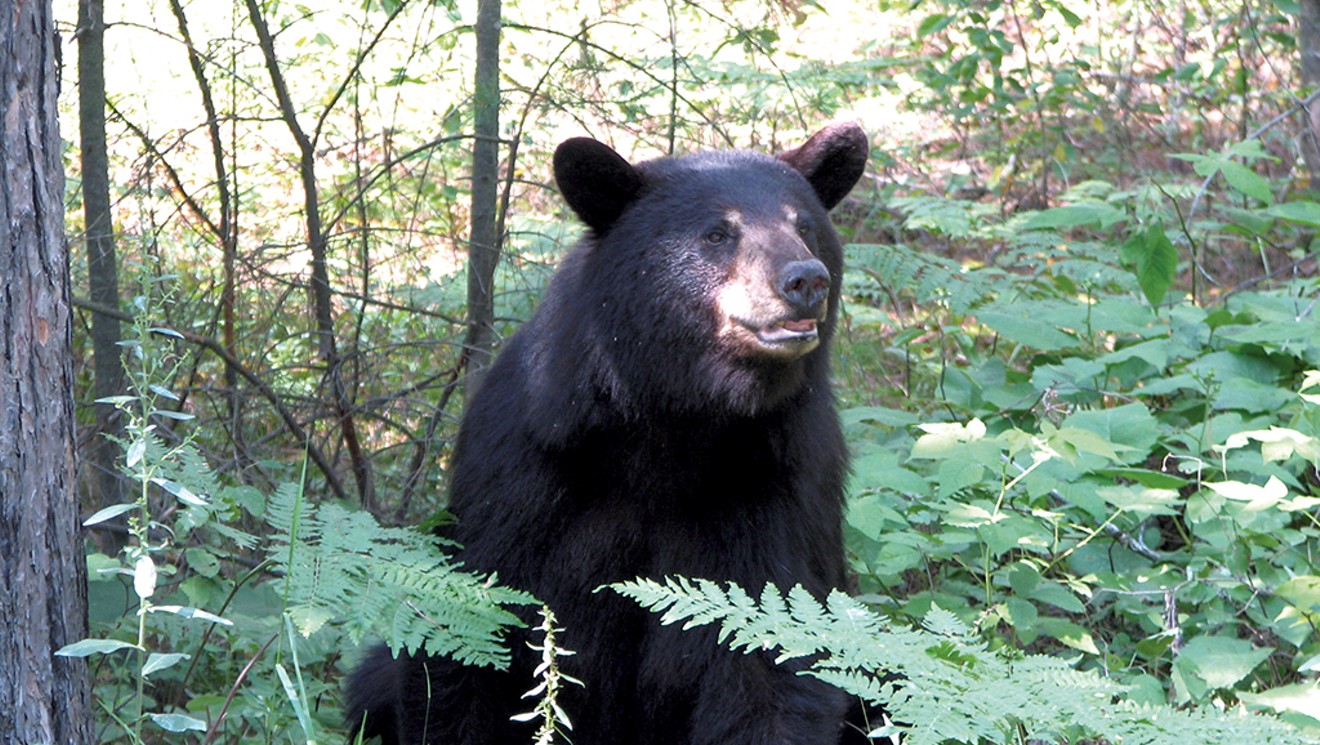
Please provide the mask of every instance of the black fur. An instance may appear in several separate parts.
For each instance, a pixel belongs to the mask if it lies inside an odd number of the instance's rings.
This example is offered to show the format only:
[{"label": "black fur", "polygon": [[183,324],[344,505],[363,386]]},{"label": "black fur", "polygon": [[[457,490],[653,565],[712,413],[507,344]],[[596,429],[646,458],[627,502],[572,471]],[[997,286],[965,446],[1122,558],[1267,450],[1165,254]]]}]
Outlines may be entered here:
[{"label": "black fur", "polygon": [[[855,125],[830,127],[781,159],[744,152],[704,153],[631,165],[603,144],[571,139],[556,154],[555,170],[562,193],[591,230],[564,260],[534,317],[511,337],[467,411],[454,455],[450,506],[465,565],[535,594],[558,613],[564,646],[578,653],[563,660],[565,671],[586,684],[568,687],[560,701],[572,717],[574,745],[828,745],[840,740],[848,700],[842,693],[760,653],[740,654],[718,646],[713,630],[661,626],[656,616],[600,585],[640,577],[689,576],[736,582],[756,594],[769,581],[785,590],[799,583],[819,598],[845,582],[841,527],[846,456],[829,383],[828,343],[835,330],[843,252],[826,214],[859,178],[866,161],[867,139]],[[509,673],[465,668],[447,660],[371,655],[349,681],[350,717],[387,743],[510,744],[530,742],[531,727],[508,718],[533,706],[518,695],[533,687],[534,658],[521,631],[513,635],[514,662]],[[822,285],[819,302],[786,303],[778,278],[788,262],[820,262],[826,272],[806,273]]]}]

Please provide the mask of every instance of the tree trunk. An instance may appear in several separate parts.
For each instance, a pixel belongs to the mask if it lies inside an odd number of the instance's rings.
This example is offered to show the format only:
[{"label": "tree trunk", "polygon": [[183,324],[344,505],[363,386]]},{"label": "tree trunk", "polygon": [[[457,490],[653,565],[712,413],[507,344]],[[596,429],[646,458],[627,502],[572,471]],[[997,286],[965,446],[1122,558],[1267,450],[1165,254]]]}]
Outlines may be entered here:
[{"label": "tree trunk", "polygon": [[500,254],[501,237],[497,231],[498,204],[497,191],[499,172],[499,56],[501,16],[501,0],[479,0],[476,24],[476,63],[474,94],[474,138],[471,198],[471,222],[468,265],[468,328],[465,348],[468,359],[468,378],[465,390],[468,401],[480,383],[480,376],[492,359],[494,344],[494,277]]},{"label": "tree trunk", "polygon": [[[78,85],[82,184],[90,299],[93,304],[117,309],[119,302],[116,254],[110,201],[105,122],[106,97],[103,64],[104,9],[102,0],[80,0],[78,23]],[[123,428],[121,411],[115,406],[97,405],[92,436],[87,449],[87,464],[93,471],[90,482],[98,494],[92,503],[107,506],[124,502],[124,486],[116,465],[118,448],[106,435],[121,435]],[[91,334],[93,345],[93,399],[100,399],[126,393],[120,346],[120,323],[117,317],[93,312],[91,320]],[[123,534],[108,531],[101,534],[103,551],[113,555],[123,546]]]},{"label": "tree trunk", "polygon": [[257,0],[244,0],[257,35],[283,121],[290,131],[299,151],[299,167],[304,196],[304,214],[308,246],[311,257],[311,291],[319,354],[326,366],[326,380],[329,386],[332,406],[350,461],[359,492],[360,505],[369,512],[375,510],[374,474],[357,430],[353,387],[345,379],[346,360],[339,353],[334,323],[333,290],[328,272],[328,237],[323,229],[316,175],[314,143],[300,124],[281,69],[271,33]]},{"label": "tree trunk", "polygon": [[56,38],[50,0],[0,3],[0,212],[0,274],[6,281],[0,293],[0,620],[0,743],[87,743],[92,741],[87,670],[82,660],[52,656],[56,649],[86,637],[86,580],[75,487],[69,265],[63,230],[63,179],[57,116]]},{"label": "tree trunk", "polygon": [[1320,89],[1320,0],[1299,0],[1299,44],[1301,52],[1301,73],[1302,83],[1310,102],[1306,109],[1301,140],[1302,144],[1301,150],[1305,162],[1311,192],[1320,191],[1320,100],[1313,96]]}]

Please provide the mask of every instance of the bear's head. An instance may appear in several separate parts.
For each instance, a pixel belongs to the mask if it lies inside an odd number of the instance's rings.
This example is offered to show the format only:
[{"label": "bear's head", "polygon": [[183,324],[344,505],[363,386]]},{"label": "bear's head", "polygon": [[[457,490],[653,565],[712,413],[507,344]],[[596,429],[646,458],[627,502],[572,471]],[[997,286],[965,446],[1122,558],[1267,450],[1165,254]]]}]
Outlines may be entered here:
[{"label": "bear's head", "polygon": [[825,346],[832,334],[837,314],[843,261],[842,246],[826,214],[851,190],[863,171],[870,151],[866,135],[854,124],[838,124],[821,131],[798,148],[775,157],[742,151],[708,152],[631,164],[603,143],[584,138],[566,140],[555,152],[554,171],[561,193],[591,231],[571,259],[577,294],[593,339],[600,339],[603,384],[620,400],[673,410],[708,411],[715,405],[735,413],[754,413],[776,404],[814,380],[824,385],[827,369]]}]

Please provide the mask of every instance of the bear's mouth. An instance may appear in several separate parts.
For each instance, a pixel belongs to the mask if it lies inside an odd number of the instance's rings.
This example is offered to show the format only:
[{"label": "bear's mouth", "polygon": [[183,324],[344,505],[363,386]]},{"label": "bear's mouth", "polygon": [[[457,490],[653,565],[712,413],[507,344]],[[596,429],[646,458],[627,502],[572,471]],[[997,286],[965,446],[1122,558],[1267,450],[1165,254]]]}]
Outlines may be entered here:
[{"label": "bear's mouth", "polygon": [[773,346],[796,344],[816,341],[818,337],[817,322],[813,319],[791,320],[780,321],[764,327],[752,329],[757,337],[762,343]]},{"label": "bear's mouth", "polygon": [[805,318],[799,321],[777,321],[767,326],[756,326],[749,324],[743,324],[750,332],[756,334],[756,339],[768,347],[794,347],[816,342],[818,335],[814,318]]}]

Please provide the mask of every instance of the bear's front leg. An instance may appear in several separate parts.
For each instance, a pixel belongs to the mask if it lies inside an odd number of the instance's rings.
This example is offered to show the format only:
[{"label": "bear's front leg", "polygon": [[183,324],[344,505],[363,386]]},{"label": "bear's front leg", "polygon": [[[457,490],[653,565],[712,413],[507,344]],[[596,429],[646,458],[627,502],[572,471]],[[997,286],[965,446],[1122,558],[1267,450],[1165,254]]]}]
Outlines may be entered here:
[{"label": "bear's front leg", "polygon": [[[682,630],[666,626],[655,633],[641,670],[642,680],[639,689],[652,708],[654,729],[643,738],[645,742],[668,745],[834,745],[838,743],[850,699],[842,691],[802,672],[808,666],[803,661],[791,661],[776,665],[771,654],[757,651],[747,654],[719,646],[713,629]],[[668,659],[668,666],[658,662],[662,655]]]}]

